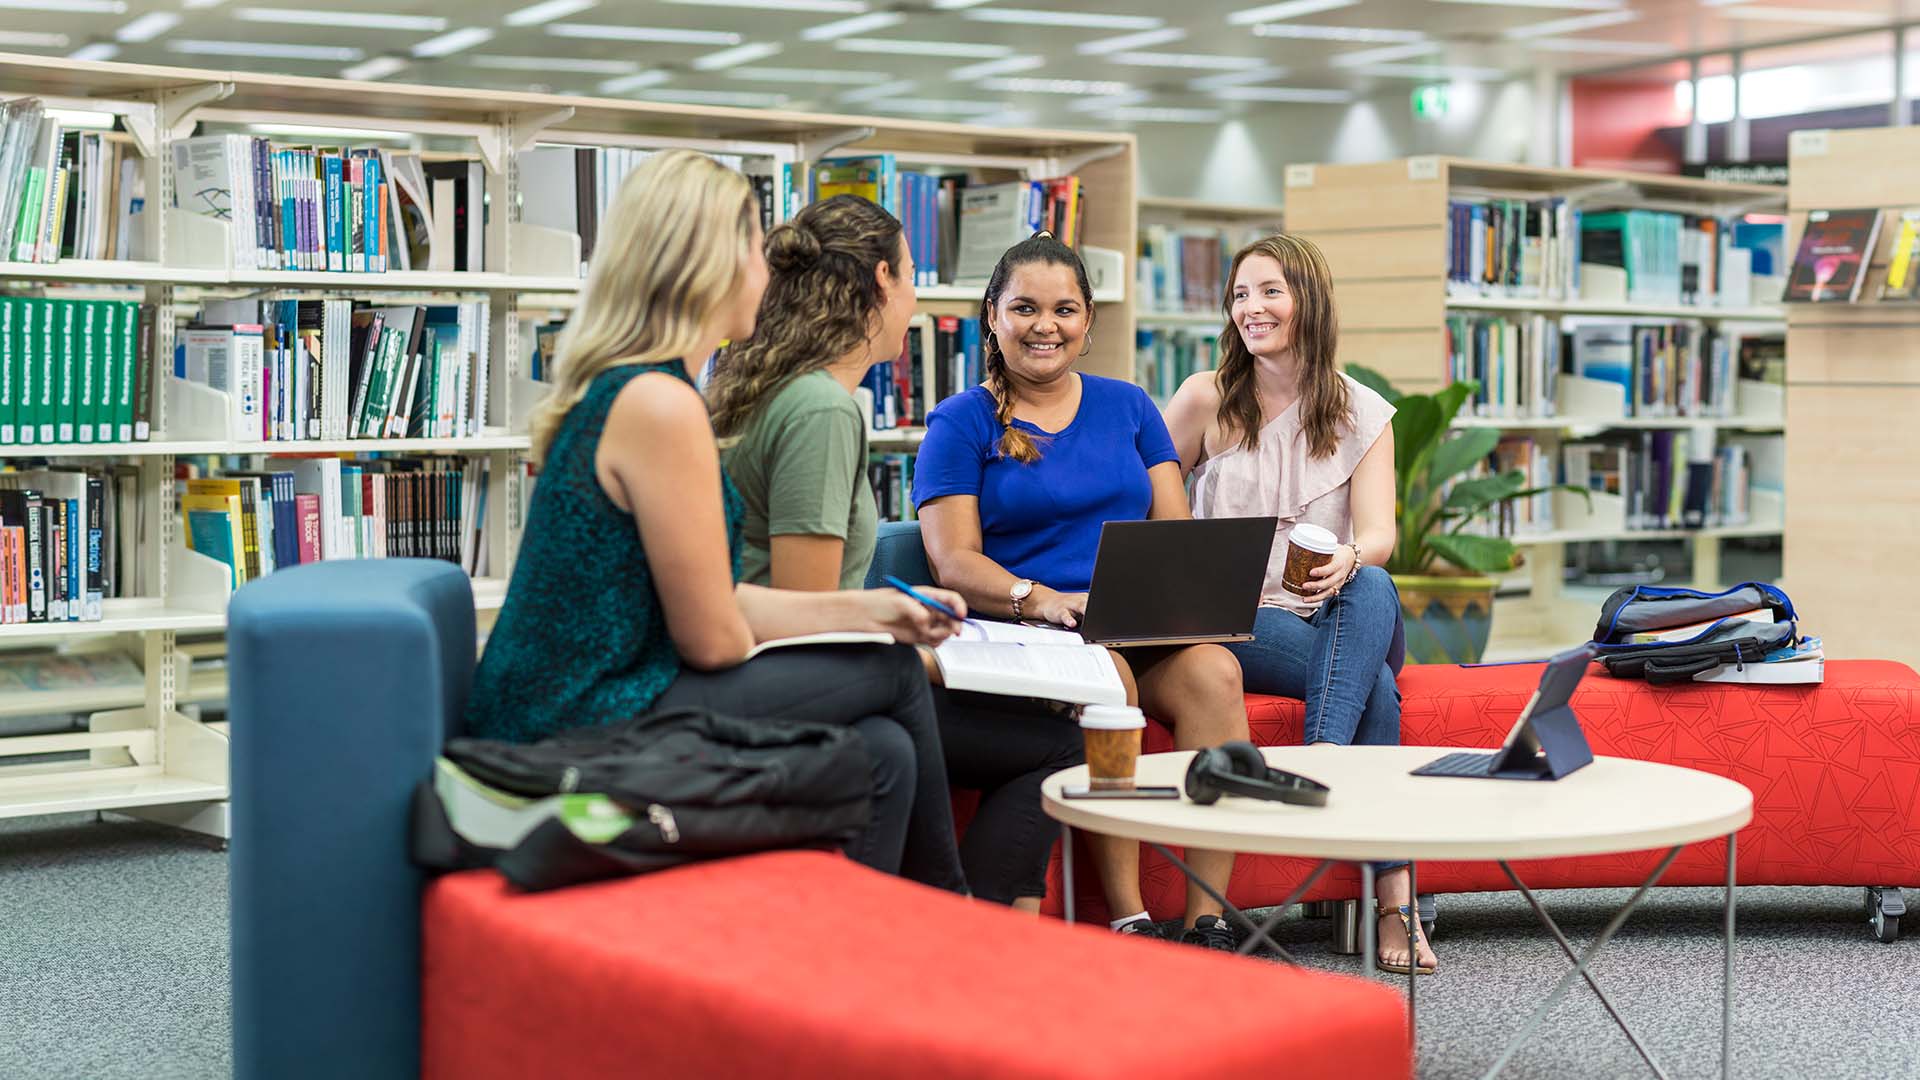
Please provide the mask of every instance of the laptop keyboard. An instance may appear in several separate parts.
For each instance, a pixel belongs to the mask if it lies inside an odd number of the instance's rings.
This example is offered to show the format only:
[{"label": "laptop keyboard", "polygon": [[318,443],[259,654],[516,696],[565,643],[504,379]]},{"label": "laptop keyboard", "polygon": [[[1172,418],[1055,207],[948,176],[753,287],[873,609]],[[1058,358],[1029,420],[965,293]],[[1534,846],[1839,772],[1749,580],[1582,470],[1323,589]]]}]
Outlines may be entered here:
[{"label": "laptop keyboard", "polygon": [[1482,777],[1489,775],[1495,754],[1475,752],[1457,752],[1444,756],[1413,771],[1413,776]]}]

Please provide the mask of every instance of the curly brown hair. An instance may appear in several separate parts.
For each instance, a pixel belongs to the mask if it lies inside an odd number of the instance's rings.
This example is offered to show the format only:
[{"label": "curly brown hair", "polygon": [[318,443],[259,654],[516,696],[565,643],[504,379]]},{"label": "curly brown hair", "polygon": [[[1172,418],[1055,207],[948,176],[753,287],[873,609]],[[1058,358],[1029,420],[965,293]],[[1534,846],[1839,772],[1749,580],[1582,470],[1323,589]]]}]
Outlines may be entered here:
[{"label": "curly brown hair", "polygon": [[1340,424],[1347,420],[1350,408],[1348,390],[1336,362],[1338,330],[1331,271],[1323,254],[1312,241],[1290,234],[1277,234],[1251,243],[1234,254],[1222,309],[1228,323],[1220,339],[1221,358],[1215,379],[1221,401],[1216,418],[1224,434],[1237,435],[1244,450],[1256,449],[1263,418],[1255,381],[1255,362],[1233,320],[1233,284],[1245,259],[1263,255],[1278,262],[1293,302],[1288,344],[1298,361],[1301,422],[1308,439],[1310,458],[1329,457],[1337,448]]},{"label": "curly brown hair", "polygon": [[793,379],[825,367],[869,341],[876,331],[885,299],[876,276],[878,265],[886,263],[894,280],[902,280],[902,224],[887,211],[859,196],[840,195],[809,205],[769,234],[765,242],[770,275],[752,338],[730,345],[708,388],[712,427],[719,438],[739,435],[757,412]]},{"label": "curly brown hair", "polygon": [[1003,429],[998,451],[1005,457],[1023,463],[1031,463],[1039,460],[1040,452],[1032,436],[1012,424],[1014,399],[1006,373],[1006,361],[992,328],[992,316],[1014,269],[1035,263],[1064,266],[1072,270],[1088,312],[1090,332],[1094,310],[1092,290],[1084,264],[1076,252],[1048,231],[1039,231],[1008,249],[996,265],[984,294],[981,311],[984,359],[983,365],[984,385],[996,403],[996,419]]}]

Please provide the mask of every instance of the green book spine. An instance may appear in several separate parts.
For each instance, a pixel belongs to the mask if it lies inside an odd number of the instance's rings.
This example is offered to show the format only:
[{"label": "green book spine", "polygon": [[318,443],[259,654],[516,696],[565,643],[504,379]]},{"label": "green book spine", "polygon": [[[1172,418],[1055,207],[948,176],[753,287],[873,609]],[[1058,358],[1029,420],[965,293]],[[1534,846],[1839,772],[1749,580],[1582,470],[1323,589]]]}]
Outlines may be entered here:
[{"label": "green book spine", "polygon": [[40,212],[44,209],[42,198],[45,186],[45,170],[41,168],[29,168],[14,233],[15,250],[11,253],[14,261],[27,262],[35,261],[40,231]]},{"label": "green book spine", "polygon": [[17,441],[22,445],[38,443],[37,409],[38,387],[36,378],[38,349],[35,329],[36,305],[40,301],[24,298],[12,300],[16,305],[14,332],[16,359],[14,375],[14,393]]},{"label": "green book spine", "polygon": [[116,405],[113,341],[119,306],[119,301],[97,301],[95,314],[94,391],[92,417],[96,442],[115,442],[115,429],[114,418]]},{"label": "green book spine", "polygon": [[54,389],[51,399],[55,429],[55,441],[64,444],[74,443],[80,344],[76,328],[76,302],[59,300],[54,302],[51,352],[54,357]]},{"label": "green book spine", "polygon": [[115,318],[110,327],[110,336],[114,349],[111,369],[115,385],[115,406],[111,418],[115,441],[128,442],[134,440],[134,374],[138,317],[138,304],[129,300],[112,304]]},{"label": "green book spine", "polygon": [[95,414],[98,391],[97,301],[77,301],[72,305],[77,311],[74,318],[78,325],[78,332],[70,346],[77,346],[76,383],[71,413],[76,442],[93,443],[97,429]]},{"label": "green book spine", "polygon": [[19,300],[12,297],[0,297],[0,444],[14,444],[16,440],[16,411],[15,380],[17,336],[15,330]]},{"label": "green book spine", "polygon": [[40,443],[54,443],[56,430],[56,389],[58,361],[55,300],[36,300],[35,319],[36,351],[38,355],[38,370],[35,376],[38,387],[38,398],[36,406],[36,419]]},{"label": "green book spine", "polygon": [[359,434],[363,437],[377,437],[383,434],[388,414],[385,407],[388,384],[393,377],[394,361],[405,335],[396,329],[384,329],[382,335],[381,346],[372,379]]}]

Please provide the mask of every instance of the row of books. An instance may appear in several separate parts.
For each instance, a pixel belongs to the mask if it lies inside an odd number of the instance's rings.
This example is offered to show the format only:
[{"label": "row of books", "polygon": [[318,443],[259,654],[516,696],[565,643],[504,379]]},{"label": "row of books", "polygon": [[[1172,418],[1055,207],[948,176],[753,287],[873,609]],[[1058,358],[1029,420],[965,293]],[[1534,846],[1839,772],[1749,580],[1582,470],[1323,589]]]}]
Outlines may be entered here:
[{"label": "row of books", "polygon": [[268,458],[262,472],[223,471],[216,476],[184,478],[178,503],[189,547],[228,566],[233,588],[279,569],[325,559],[352,558],[423,557],[456,562],[474,576],[486,573],[485,520],[488,464],[457,459],[397,457],[355,462],[331,458]]},{"label": "row of books", "polygon": [[1560,197],[1529,200],[1497,198],[1449,200],[1447,234],[1449,296],[1560,300],[1584,299],[1657,305],[1747,306],[1755,301],[1755,277],[1770,275],[1783,226],[1777,220],[1743,221],[1644,209],[1582,211]]},{"label": "row of books", "polygon": [[1750,525],[1753,467],[1750,446],[1736,439],[1717,446],[1710,437],[1698,437],[1685,430],[1651,430],[1602,441],[1568,443],[1562,447],[1562,482],[1597,492],[1619,496],[1624,500],[1625,528],[1650,530]]},{"label": "row of books", "polygon": [[138,511],[128,505],[133,485],[120,483],[109,469],[53,468],[0,473],[0,624],[100,621],[104,598],[120,595],[121,571],[129,531],[138,542]]},{"label": "row of books", "polygon": [[1556,414],[1557,385],[1562,363],[1562,332],[1557,320],[1544,316],[1479,316],[1457,313],[1447,316],[1442,334],[1447,382],[1472,380],[1478,385],[1469,407],[1474,415],[1486,417],[1548,417]]},{"label": "row of books", "polygon": [[1269,228],[1224,229],[1178,228],[1150,223],[1142,229],[1141,250],[1135,264],[1136,295],[1147,310],[1219,312],[1228,285],[1226,279],[1233,255],[1247,243],[1272,233]]},{"label": "row of books", "polygon": [[1187,378],[1198,371],[1210,370],[1216,367],[1219,347],[1218,331],[1184,328],[1159,328],[1141,327],[1136,330],[1136,345],[1134,381],[1164,406]]},{"label": "row of books", "polygon": [[419,155],[379,149],[283,144],[258,136],[216,134],[191,137],[172,144],[173,207],[231,225],[232,264],[236,269],[377,272],[394,270],[477,271],[487,268],[485,174],[481,161],[470,159],[423,161]]},{"label": "row of books", "polygon": [[[538,146],[517,153],[515,163],[524,197],[520,209],[523,223],[579,236],[583,271],[595,249],[599,226],[610,214],[612,201],[626,177],[655,151],[629,148]],[[773,177],[746,172],[746,159],[735,155],[713,154],[714,160],[747,176],[759,202],[763,232],[772,228],[776,195]]]},{"label": "row of books", "polygon": [[1866,209],[1810,210],[1786,287],[1785,298],[1791,302],[1828,303],[1856,303],[1875,254],[1883,220],[1894,233],[1886,272],[1876,298],[1881,301],[1913,301],[1920,298],[1920,209],[1890,210]]},{"label": "row of books", "polygon": [[38,99],[22,98],[0,104],[0,259],[47,264],[64,258],[93,259],[125,258],[133,251],[132,219],[142,206],[144,188],[139,159],[124,140],[99,133],[67,132],[59,119],[47,113]]},{"label": "row of books", "polygon": [[855,395],[870,418],[870,428],[876,432],[925,425],[928,414],[941,401],[981,383],[984,375],[984,357],[980,319],[942,315],[910,324],[899,360],[872,366]]},{"label": "row of books", "polygon": [[175,358],[176,375],[229,394],[234,437],[267,441],[406,437],[439,438],[479,435],[487,420],[490,307],[484,300],[456,304],[375,306],[350,300],[259,300],[207,301],[192,326],[180,332]]},{"label": "row of books", "polygon": [[154,308],[129,301],[54,299],[0,296],[0,445],[99,443],[149,440],[154,388]]},{"label": "row of books", "polygon": [[912,497],[912,488],[915,458],[913,454],[897,453],[878,453],[868,455],[868,478],[874,494],[878,518],[882,521],[907,521],[918,520]]}]

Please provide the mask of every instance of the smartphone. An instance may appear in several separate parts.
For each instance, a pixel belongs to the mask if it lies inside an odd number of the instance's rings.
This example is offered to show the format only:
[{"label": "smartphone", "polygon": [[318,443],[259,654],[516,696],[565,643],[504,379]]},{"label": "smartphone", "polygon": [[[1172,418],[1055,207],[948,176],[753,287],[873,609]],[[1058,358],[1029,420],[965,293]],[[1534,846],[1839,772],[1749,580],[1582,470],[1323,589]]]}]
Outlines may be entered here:
[{"label": "smartphone", "polygon": [[1069,786],[1062,789],[1061,794],[1064,799],[1134,799],[1163,800],[1180,798],[1181,791],[1177,786],[1137,786],[1131,789],[1102,789],[1096,790],[1078,786]]}]

